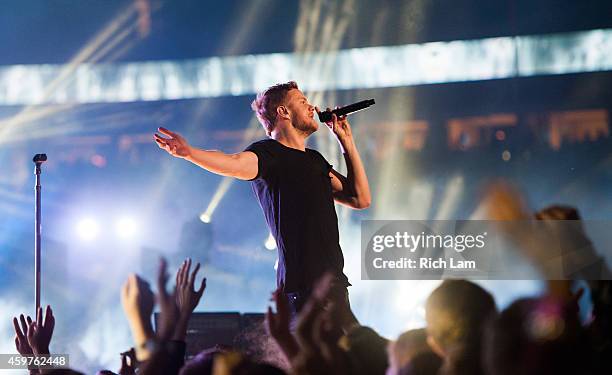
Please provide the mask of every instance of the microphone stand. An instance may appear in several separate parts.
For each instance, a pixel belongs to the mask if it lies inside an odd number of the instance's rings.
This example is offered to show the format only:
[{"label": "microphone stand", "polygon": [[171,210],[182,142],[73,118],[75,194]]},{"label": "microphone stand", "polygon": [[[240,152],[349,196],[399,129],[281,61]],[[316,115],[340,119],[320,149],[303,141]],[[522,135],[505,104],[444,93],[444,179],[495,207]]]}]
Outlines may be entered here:
[{"label": "microphone stand", "polygon": [[42,163],[47,160],[46,154],[36,154],[33,159],[35,166],[34,173],[36,177],[35,190],[35,262],[35,306],[36,308],[34,317],[36,315],[40,306],[41,286],[41,186],[40,182],[41,168]]}]

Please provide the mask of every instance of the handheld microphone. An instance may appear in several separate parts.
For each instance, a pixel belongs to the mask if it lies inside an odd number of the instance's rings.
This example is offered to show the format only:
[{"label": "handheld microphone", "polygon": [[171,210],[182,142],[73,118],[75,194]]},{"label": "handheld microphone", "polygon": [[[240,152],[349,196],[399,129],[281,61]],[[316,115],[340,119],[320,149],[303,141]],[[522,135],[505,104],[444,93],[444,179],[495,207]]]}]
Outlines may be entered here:
[{"label": "handheld microphone", "polygon": [[342,107],[329,111],[318,112],[319,121],[323,122],[327,122],[332,121],[332,114],[336,114],[336,116],[342,116],[354,113],[361,110],[365,109],[375,104],[375,99],[369,99],[358,102]]}]

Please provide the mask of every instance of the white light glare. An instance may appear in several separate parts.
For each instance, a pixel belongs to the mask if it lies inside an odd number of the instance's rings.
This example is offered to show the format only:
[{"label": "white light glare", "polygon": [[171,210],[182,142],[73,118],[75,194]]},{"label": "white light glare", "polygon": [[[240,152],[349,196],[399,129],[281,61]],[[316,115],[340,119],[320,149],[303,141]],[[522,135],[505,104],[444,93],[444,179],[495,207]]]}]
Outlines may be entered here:
[{"label": "white light glare", "polygon": [[277,248],[276,243],[274,238],[271,233],[270,233],[264,244],[265,248],[269,250],[273,250]]},{"label": "white light glare", "polygon": [[210,223],[211,221],[211,216],[207,213],[205,212],[200,215],[200,220],[204,223]]},{"label": "white light glare", "polygon": [[99,232],[99,225],[94,219],[90,218],[85,218],[78,222],[77,227],[77,232],[80,238],[85,241],[92,241],[98,236]]},{"label": "white light glare", "polygon": [[115,224],[115,231],[118,237],[125,239],[133,238],[137,234],[138,230],[138,224],[133,218],[129,217],[120,217]]}]

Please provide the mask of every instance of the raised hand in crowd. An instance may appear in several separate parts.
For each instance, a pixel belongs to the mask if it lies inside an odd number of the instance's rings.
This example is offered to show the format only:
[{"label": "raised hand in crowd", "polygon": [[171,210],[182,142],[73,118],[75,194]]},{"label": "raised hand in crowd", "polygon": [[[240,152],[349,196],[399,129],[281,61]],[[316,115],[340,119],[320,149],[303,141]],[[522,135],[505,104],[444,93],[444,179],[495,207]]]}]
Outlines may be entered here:
[{"label": "raised hand in crowd", "polygon": [[[147,350],[147,355],[148,361],[139,368],[139,374],[144,375],[173,375],[178,373],[184,362],[186,346],[183,341],[178,342],[170,340],[176,330],[180,315],[177,303],[177,295],[176,288],[169,293],[166,288],[168,278],[166,261],[162,258],[159,265],[157,283],[158,292],[156,296],[160,309],[157,334],[152,341],[152,345]],[[140,361],[138,346],[136,352]]]},{"label": "raised hand in crowd", "polygon": [[499,180],[487,186],[484,192],[483,196],[477,209],[478,213],[483,215],[485,219],[500,221],[527,220],[531,219],[531,210],[527,204],[523,193],[517,188],[508,182],[503,180]]},{"label": "raised hand in crowd", "polygon": [[32,319],[27,315],[27,322],[23,314],[21,314],[18,321],[17,317],[13,317],[13,323],[16,335],[15,338],[15,343],[16,349],[22,356],[34,354],[33,353],[32,349],[27,340],[28,326],[32,323]]},{"label": "raised hand in crowd", "polygon": [[299,345],[299,352],[292,361],[293,374],[321,374],[325,373],[336,374],[346,374],[349,370],[348,358],[338,345],[339,336],[336,322],[332,321],[332,316],[326,308],[326,304],[329,299],[332,288],[333,275],[325,274],[318,282],[311,297],[299,314],[296,332],[297,341]]},{"label": "raised hand in crowd", "polygon": [[[574,207],[562,205],[553,205],[545,208],[539,211],[534,214],[535,219],[547,222],[551,222],[552,229],[557,229],[555,233],[559,238],[558,241],[564,249],[563,254],[567,268],[575,270],[566,276],[573,279],[598,280],[609,280],[612,274],[604,258],[597,251],[586,232],[578,210]],[[557,221],[569,221],[562,228],[558,228]]]},{"label": "raised hand in crowd", "polygon": [[166,287],[169,277],[167,271],[167,263],[165,259],[161,258],[158,270],[157,283],[157,293],[156,298],[159,304],[160,310],[158,324],[157,337],[159,341],[166,341],[171,339],[175,331],[179,318],[179,309],[177,305],[177,291],[175,287],[171,292],[167,291]]},{"label": "raised hand in crowd", "polygon": [[[51,307],[47,306],[43,321],[43,314],[42,307],[38,307],[36,321],[33,321],[30,316],[25,317],[22,313],[19,318],[13,317],[13,323],[16,335],[15,340],[16,349],[21,356],[49,354],[49,347],[52,337],[55,324],[55,319],[53,315]],[[30,374],[36,374],[40,373],[38,369],[30,368]]]},{"label": "raised hand in crowd", "polygon": [[266,326],[268,333],[274,340],[290,363],[298,353],[299,349],[296,339],[291,333],[290,328],[290,317],[289,304],[286,296],[282,291],[282,286],[272,293],[272,299],[275,303],[276,307],[276,312],[273,312],[271,307],[268,307],[266,315]]},{"label": "raised hand in crowd", "polygon": [[135,375],[136,369],[136,354],[134,348],[130,348],[128,351],[121,353],[121,367],[118,372],[119,375]]},{"label": "raised hand in crowd", "polygon": [[193,271],[190,275],[190,270],[192,262],[191,259],[186,259],[179,268],[176,274],[176,303],[178,308],[179,314],[174,333],[173,339],[184,341],[186,336],[187,326],[191,315],[199,303],[206,288],[206,278],[203,278],[198,289],[195,289],[195,282],[197,274],[200,268],[200,263],[196,264]]},{"label": "raised hand in crowd", "polygon": [[37,317],[36,321],[30,321],[28,326],[27,335],[27,339],[30,347],[31,347],[33,354],[37,355],[50,353],[49,348],[53,333],[55,324],[55,319],[51,308],[48,304],[45,311],[44,321],[43,318],[43,310],[40,306],[37,311]]},{"label": "raised hand in crowd", "polygon": [[[32,321],[30,316],[25,317],[22,313],[19,318],[15,317],[13,319],[13,323],[16,335],[15,338],[15,344],[17,352],[22,356],[26,356],[33,355],[33,351],[28,341],[28,328]],[[39,374],[38,369],[34,368],[30,368],[30,375]]]},{"label": "raised hand in crowd", "polygon": [[[121,290],[121,302],[129,324],[136,348],[144,347],[148,341],[154,339],[154,334],[151,321],[151,316],[154,305],[154,296],[148,283],[137,275],[132,273],[128,278]],[[139,357],[138,360],[144,360],[144,357]]]},{"label": "raised hand in crowd", "polygon": [[503,181],[498,181],[488,187],[478,209],[484,214],[484,219],[493,220],[501,234],[505,236],[525,258],[530,261],[543,277],[550,279],[560,279],[559,270],[555,263],[551,265],[550,259],[561,255],[559,249],[551,246],[551,235],[545,231],[535,230],[524,224],[533,219],[532,211],[526,203],[526,199],[523,193],[510,183]]}]

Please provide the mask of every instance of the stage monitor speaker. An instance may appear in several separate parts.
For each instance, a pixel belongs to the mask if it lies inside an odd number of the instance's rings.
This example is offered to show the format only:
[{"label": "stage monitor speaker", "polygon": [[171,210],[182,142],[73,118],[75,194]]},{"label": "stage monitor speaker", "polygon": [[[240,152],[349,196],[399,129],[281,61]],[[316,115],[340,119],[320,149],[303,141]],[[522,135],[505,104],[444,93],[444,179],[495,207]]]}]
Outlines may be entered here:
[{"label": "stage monitor speaker", "polygon": [[[200,312],[193,313],[188,325],[186,339],[187,347],[186,354],[187,358],[190,358],[203,350],[219,346],[229,348],[234,348],[234,338],[239,334],[241,326],[241,315],[237,312]],[[159,314],[155,313],[155,325],[158,327]]]},{"label": "stage monitor speaker", "polygon": [[241,317],[241,326],[240,331],[234,339],[234,348],[250,355],[257,355],[257,349],[268,335],[264,324],[265,318],[265,314],[261,313],[244,313]]}]

